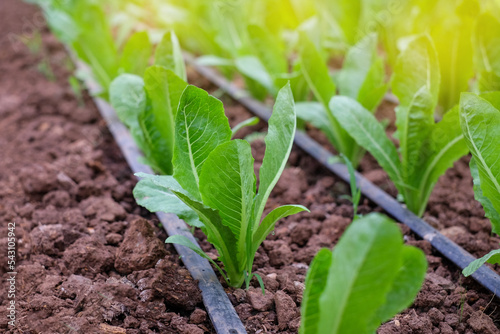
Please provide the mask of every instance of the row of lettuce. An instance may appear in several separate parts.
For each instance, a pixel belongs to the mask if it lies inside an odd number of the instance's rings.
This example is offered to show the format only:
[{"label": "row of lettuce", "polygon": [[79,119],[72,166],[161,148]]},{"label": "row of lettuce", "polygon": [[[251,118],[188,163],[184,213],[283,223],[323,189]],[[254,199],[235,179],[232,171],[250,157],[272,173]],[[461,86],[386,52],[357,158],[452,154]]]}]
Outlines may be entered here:
[{"label": "row of lettuce", "polygon": [[[257,279],[265,292],[261,277],[253,271],[254,257],[259,246],[271,232],[279,219],[308,210],[300,205],[283,205],[263,216],[266,203],[284,168],[291,150],[296,129],[296,117],[293,96],[290,85],[286,85],[277,95],[265,140],[266,150],[259,172],[259,185],[257,190],[250,144],[244,140],[231,140],[238,127],[230,128],[222,103],[203,90],[188,84],[180,78],[186,73],[180,70],[181,77],[175,74],[177,64],[182,63],[175,34],[167,33],[158,48],[155,59],[166,59],[158,54],[168,49],[171,56],[170,66],[155,65],[146,69],[144,78],[129,74],[122,74],[110,86],[110,100],[141,144],[147,147],[144,152],[155,152],[159,155],[146,155],[152,166],[162,165],[154,156],[165,159],[169,149],[164,140],[155,143],[147,138],[162,138],[153,120],[151,127],[142,121],[149,111],[154,119],[155,104],[162,106],[159,112],[164,115],[171,115],[173,140],[169,172],[158,168],[162,175],[137,174],[141,179],[134,190],[136,200],[151,211],[174,212],[189,224],[200,228],[218,252],[222,268],[198,247],[182,236],[170,236],[165,242],[184,245],[212,263],[229,286],[239,287],[245,284],[248,289],[252,276]],[[359,219],[346,233],[333,252],[327,249],[321,250],[311,265],[303,298],[301,333],[322,333],[329,329],[333,333],[353,332],[368,333],[411,304],[422,284],[427,266],[425,257],[419,249],[403,245],[402,235],[396,225],[385,216],[373,214]],[[354,314],[369,316],[365,323],[355,320]],[[328,311],[333,307],[337,319],[333,319]],[[160,146],[166,151],[155,150]],[[406,270],[410,263],[412,270]]]},{"label": "row of lettuce", "polygon": [[[179,236],[170,236],[166,242],[182,244],[210,260],[231,287],[249,286],[253,276],[262,284],[261,277],[253,272],[253,261],[258,248],[280,218],[308,210],[300,205],[284,205],[263,216],[266,203],[287,162],[299,118],[321,129],[340,152],[356,167],[366,151],[370,152],[387,172],[409,209],[421,217],[436,181],[457,160],[471,151],[471,169],[476,197],[483,205],[496,233],[500,232],[500,165],[498,161],[500,117],[500,36],[500,22],[492,13],[498,2],[463,2],[450,14],[462,24],[469,22],[457,42],[471,41],[467,50],[453,49],[453,65],[443,60],[446,47],[436,43],[445,28],[410,37],[394,36],[395,32],[410,34],[427,20],[438,19],[436,12],[424,7],[408,20],[406,29],[394,29],[402,23],[392,17],[374,33],[354,34],[350,31],[381,12],[365,4],[356,8],[343,1],[265,1],[205,2],[147,1],[108,2],[109,9],[94,1],[40,1],[50,27],[90,68],[103,89],[101,96],[109,100],[143,152],[144,161],[160,175],[137,175],[142,178],[134,190],[136,200],[151,211],[172,212],[205,233],[209,242],[217,249],[222,268],[188,240]],[[315,258],[308,273],[302,306],[301,333],[371,333],[382,323],[411,304],[421,286],[427,267],[423,252],[403,244],[401,233],[389,219],[380,215],[371,214],[356,219],[333,251],[322,249]],[[179,40],[173,30],[161,35],[165,28],[177,27],[182,45],[206,55],[199,59],[200,63],[217,65],[226,76],[241,75],[249,91],[257,98],[276,97],[265,140],[266,152],[259,173],[258,190],[249,142],[232,138],[239,127],[230,128],[221,102],[201,89],[188,84]],[[396,110],[396,132],[391,139],[374,114],[390,86],[400,102]],[[273,2],[289,11],[278,19],[254,14]],[[500,251],[494,251],[469,266],[465,273],[469,275],[485,262],[498,262]],[[343,67],[334,73],[326,60],[327,55],[343,55]],[[166,10],[187,14],[163,24],[154,21]],[[338,9],[360,11],[347,21],[335,16]],[[475,93],[459,93],[468,89],[459,80],[477,78],[471,86]],[[450,9],[451,1],[439,1],[435,5]],[[143,21],[140,16],[155,10],[160,11]],[[385,47],[387,63],[379,53],[380,44]],[[479,53],[469,64],[466,52]],[[392,65],[390,84],[387,75],[387,64]],[[396,53],[395,39],[404,46]],[[148,31],[135,32],[138,23]],[[239,6],[249,6],[244,16]]]},{"label": "row of lettuce", "polygon": [[[244,79],[248,90],[256,97],[276,96],[279,89],[290,81],[298,118],[311,124],[323,131],[336,150],[349,158],[355,168],[368,150],[388,173],[408,208],[420,217],[424,214],[430,194],[439,177],[458,159],[469,152],[459,128],[459,93],[471,91],[479,95],[500,90],[500,4],[498,0],[472,1],[441,0],[433,2],[413,1],[304,1],[292,0],[254,1],[147,1],[111,1],[105,11],[97,1],[73,1],[37,0],[43,7],[51,27],[63,41],[72,46],[82,60],[90,64],[106,98],[112,81],[122,72],[143,77],[148,94],[154,94],[155,76],[161,68],[149,69],[144,73],[156,44],[155,65],[166,66],[173,61],[161,48],[169,46],[158,34],[163,29],[173,27],[181,33],[180,44],[203,55],[197,61],[203,64],[216,65],[229,76],[236,73]],[[361,119],[352,120],[355,113],[346,111],[362,108],[374,115],[389,88],[399,101],[396,111],[396,133],[386,138],[370,116],[362,112],[363,123],[376,132],[367,137],[357,124]],[[170,173],[171,148],[163,162],[152,166],[157,170]],[[330,63],[335,52],[341,52],[343,64],[339,70],[331,71]],[[179,61],[173,68],[175,73],[185,81],[184,65]],[[368,32],[361,26],[373,21],[380,23]],[[158,13],[175,13],[177,18],[167,15],[158,23]],[[172,148],[172,136],[162,133]],[[394,140],[399,141],[399,154],[395,153]],[[148,30],[137,32],[133,30],[136,25]]]}]

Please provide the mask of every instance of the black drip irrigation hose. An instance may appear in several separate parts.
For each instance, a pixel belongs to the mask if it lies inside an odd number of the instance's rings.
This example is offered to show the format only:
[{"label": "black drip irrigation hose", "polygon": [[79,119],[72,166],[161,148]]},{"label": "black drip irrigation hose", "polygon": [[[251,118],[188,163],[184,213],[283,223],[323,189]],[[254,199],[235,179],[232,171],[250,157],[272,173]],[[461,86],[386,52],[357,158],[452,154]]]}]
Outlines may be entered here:
[{"label": "black drip irrigation hose", "polygon": [[[382,208],[391,216],[408,227],[421,238],[430,242],[433,247],[462,270],[475,259],[471,254],[443,235],[437,230],[404,207],[395,199],[365,178],[360,173],[356,172],[356,181],[363,195]],[[267,122],[271,115],[271,109],[267,106],[249,96],[247,92],[237,87],[211,68],[197,64],[193,56],[185,52],[184,56],[187,62],[201,75],[214,84],[225,93],[252,113]],[[318,161],[325,167],[346,182],[350,183],[350,177],[347,167],[341,163],[333,162],[338,160],[335,156],[325,149],[317,142],[303,132],[297,131],[295,137],[295,144]],[[500,276],[487,266],[483,265],[472,276],[475,280],[493,293],[497,298],[500,291]]]},{"label": "black drip irrigation hose", "polygon": [[[184,264],[198,284],[201,291],[205,307],[215,329],[218,334],[247,334],[246,330],[218,279],[209,262],[184,246],[173,244]],[[101,90],[98,84],[92,80],[91,76],[86,74],[84,83],[92,96],[95,103],[131,169],[135,173],[142,172],[150,174],[154,173],[150,167],[139,162],[139,158],[142,156],[129,131],[118,118],[114,109],[105,101],[96,96]],[[160,212],[156,214],[163,227],[169,236],[178,234],[186,237],[197,246],[199,245],[185,223],[175,215]],[[86,65],[72,57],[78,69],[90,75],[90,69]]]}]

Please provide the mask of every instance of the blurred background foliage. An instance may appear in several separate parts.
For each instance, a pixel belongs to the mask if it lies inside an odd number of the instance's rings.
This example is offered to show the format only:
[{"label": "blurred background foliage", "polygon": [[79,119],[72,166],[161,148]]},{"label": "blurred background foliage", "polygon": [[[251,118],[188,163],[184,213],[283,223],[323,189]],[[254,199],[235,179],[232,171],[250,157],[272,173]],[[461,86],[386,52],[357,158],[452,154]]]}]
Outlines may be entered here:
[{"label": "blurred background foliage", "polygon": [[[166,31],[175,30],[183,49],[201,57],[204,64],[217,66],[228,78],[240,73],[254,96],[262,99],[268,94],[275,95],[275,88],[285,81],[297,79],[294,88],[295,99],[304,100],[308,92],[299,78],[300,66],[297,55],[300,50],[300,35],[305,33],[314,44],[333,71],[340,68],[343,58],[350,48],[363,38],[374,32],[379,35],[379,52],[385,59],[387,77],[389,78],[397,57],[414,35],[423,33],[431,36],[437,52],[440,66],[441,84],[437,117],[458,103],[460,93],[464,91],[477,91],[481,81],[491,81],[500,76],[500,65],[485,62],[485,53],[497,51],[488,50],[488,44],[496,43],[500,35],[500,0],[287,0],[125,0],[29,0],[42,6],[54,31],[65,41],[72,45],[81,58],[92,64],[100,60],[96,67],[99,81],[106,85],[120,73],[117,57],[133,32],[147,31],[152,44],[158,44]],[[91,53],[98,49],[99,57]]]}]

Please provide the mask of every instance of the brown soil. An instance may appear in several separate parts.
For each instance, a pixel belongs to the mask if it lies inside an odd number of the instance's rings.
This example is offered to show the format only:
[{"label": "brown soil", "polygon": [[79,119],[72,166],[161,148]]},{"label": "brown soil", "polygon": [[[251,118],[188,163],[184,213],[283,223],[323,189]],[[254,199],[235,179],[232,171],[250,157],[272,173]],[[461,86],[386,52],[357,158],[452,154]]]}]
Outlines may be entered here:
[{"label": "brown soil", "polygon": [[[8,222],[16,222],[18,249],[16,286],[17,328],[7,328],[6,307],[9,301],[4,287],[0,293],[0,332],[11,333],[213,333],[196,285],[171,247],[163,244],[166,235],[153,224],[149,214],[135,205],[131,192],[135,182],[128,167],[88,97],[80,104],[66,82],[71,69],[65,51],[46,30],[35,8],[13,0],[5,0],[0,3],[1,20],[0,59],[0,150],[4,153],[0,165],[0,240],[5,253]],[[263,277],[267,291],[264,297],[255,280],[250,290],[228,289],[228,294],[249,333],[297,333],[304,279],[310,261],[321,247],[333,247],[352,219],[352,207],[343,197],[348,193],[348,187],[299,150],[294,148],[287,168],[272,195],[267,210],[281,204],[300,203],[310,208],[312,212],[293,216],[281,221],[259,250],[253,269]],[[381,327],[378,333],[500,333],[500,302],[470,279],[464,279],[458,269],[433,250],[428,242],[418,240],[402,225],[406,241],[423,249],[429,262],[429,271],[423,288],[412,307]],[[477,256],[498,245],[498,239],[489,237],[490,227],[473,195],[465,158],[441,179],[432,197],[426,219]],[[40,53],[32,54],[20,43],[11,44],[10,33],[22,35],[28,21],[42,30],[43,46]],[[368,156],[360,167],[366,176],[390,192],[394,191],[385,174]],[[223,97],[232,126],[250,115],[242,108]],[[263,157],[264,143],[258,139],[251,143],[257,169]],[[56,80],[51,82],[40,71],[48,58]],[[191,82],[214,92],[214,87],[190,73]],[[364,199],[359,212],[382,211]],[[265,129],[264,124],[241,131],[240,137]],[[198,230],[196,234],[206,251],[215,252]],[[2,278],[6,271],[6,260],[1,261]]]}]

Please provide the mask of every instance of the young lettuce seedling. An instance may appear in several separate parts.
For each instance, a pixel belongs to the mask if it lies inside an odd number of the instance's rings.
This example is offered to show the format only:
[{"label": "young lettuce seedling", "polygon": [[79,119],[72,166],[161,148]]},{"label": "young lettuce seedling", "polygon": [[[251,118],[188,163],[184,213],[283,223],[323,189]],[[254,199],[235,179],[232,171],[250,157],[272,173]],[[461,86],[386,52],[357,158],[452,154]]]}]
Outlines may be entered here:
[{"label": "young lettuce seedling", "polygon": [[357,220],[360,217],[357,212],[358,210],[360,200],[362,195],[361,191],[357,186],[357,182],[355,172],[355,170],[351,162],[343,155],[341,155],[348,170],[350,178],[350,182],[351,196],[349,196],[349,200],[352,202],[353,208],[353,221]]},{"label": "young lettuce seedling", "polygon": [[[125,73],[117,77],[110,86],[110,100],[120,119],[129,129],[134,139],[144,154],[143,162],[147,164],[159,173],[169,175],[173,174],[173,168],[172,164],[175,126],[175,119],[180,98],[187,84],[183,79],[186,75],[181,50],[177,39],[173,31],[165,34],[155,52],[155,65],[147,68],[144,74],[144,78],[135,74]],[[150,208],[154,209],[159,203],[157,197],[163,198],[169,196],[169,201],[160,208],[168,212],[174,213],[189,224],[193,226],[203,226],[196,214],[174,195],[151,186],[148,196],[145,200]],[[153,189],[158,190],[153,197],[152,193]]]},{"label": "young lettuce seedling", "polygon": [[478,18],[474,32],[474,37],[475,49],[477,52],[475,55],[475,63],[478,73],[477,87],[480,92],[495,91],[500,91],[500,22],[497,18],[490,14],[483,14]]},{"label": "young lettuce seedling", "polygon": [[61,41],[71,46],[80,59],[87,63],[91,67],[93,75],[100,85],[102,91],[99,95],[108,100],[108,89],[113,79],[121,73],[129,73],[141,75],[148,64],[152,48],[147,32],[137,32],[131,36],[120,51],[113,38],[110,20],[99,3],[94,1],[36,1],[43,9],[48,24]]},{"label": "young lettuce seedling", "polygon": [[[175,119],[180,98],[187,85],[185,68],[180,47],[176,36],[172,31],[165,34],[155,52],[155,65],[147,68],[144,73],[144,77],[128,73],[121,74],[112,83],[110,87],[110,100],[120,119],[130,130],[135,140],[145,156],[145,162],[158,172],[169,175],[173,173],[172,161],[174,141]],[[137,42],[133,45],[145,44]]]},{"label": "young lettuce seedling", "polygon": [[246,127],[252,126],[258,124],[260,120],[258,117],[252,117],[243,121],[242,121],[236,125],[232,128],[232,134],[231,138],[233,138],[238,132],[240,130]]},{"label": "young lettuce seedling", "polygon": [[[500,234],[500,166],[499,162],[500,146],[500,92],[492,92],[478,96],[471,93],[463,93],[460,102],[460,122],[468,146],[473,156],[470,163],[470,167],[474,182],[475,197],[483,206],[486,216],[491,220],[493,233]],[[470,276],[485,263],[500,263],[500,249],[493,251],[469,264],[463,271],[464,276]]]},{"label": "young lettuce seedling", "polygon": [[[357,144],[352,133],[347,132],[340,124],[329,103],[332,97],[336,95],[337,88],[320,53],[309,39],[303,35],[301,39],[302,48],[300,64],[305,77],[318,102],[305,102],[297,103],[297,113],[298,117],[310,123],[323,131],[335,148],[349,159],[356,169],[365,152],[363,148]],[[356,100],[368,110],[373,111],[377,108],[387,89],[383,59],[377,55],[377,38],[375,33],[367,36],[350,49],[345,59],[344,65],[337,78],[340,94]]]},{"label": "young lettuce seedling", "polygon": [[380,214],[369,214],[353,222],[332,251],[325,249],[320,250],[313,260],[307,275],[301,310],[302,318],[299,334],[339,334],[348,333],[365,334],[374,333],[379,326],[410,305],[420,289],[426,273],[427,265],[424,253],[418,248],[404,245],[400,230],[390,219]]},{"label": "young lettuce seedling", "polygon": [[275,97],[280,87],[290,82],[295,99],[304,99],[308,92],[306,83],[300,70],[295,63],[290,73],[284,44],[280,36],[271,33],[266,29],[258,25],[250,24],[241,33],[241,42],[244,44],[238,43],[240,50],[234,55],[232,59],[224,58],[212,55],[201,56],[196,60],[200,65],[211,66],[218,66],[225,70],[233,69],[237,70],[242,76],[245,81],[246,87],[252,96],[259,100],[263,100],[269,95]]},{"label": "young lettuce seedling", "polygon": [[183,236],[170,236],[165,242],[181,244],[188,247],[214,264],[230,286],[239,287],[246,281],[248,285],[252,275],[252,267],[255,254],[259,246],[274,228],[276,222],[280,219],[308,209],[299,205],[287,205],[276,208],[262,219],[264,208],[270,194],[284,169],[291,150],[296,127],[296,119],[292,94],[289,84],[279,91],[269,124],[269,130],[265,139],[266,149],[259,175],[259,186],[257,190],[250,144],[243,140],[231,140],[232,133],[221,102],[201,89],[189,85],[181,97],[175,123],[175,141],[173,162],[174,176],[161,176],[138,174],[142,179],[133,191],[137,202],[152,211],[171,212],[171,193],[181,200],[196,213],[203,225],[202,230],[207,236],[207,240],[215,246],[224,265],[224,271],[220,268],[201,250]]},{"label": "young lettuce seedling", "polygon": [[438,101],[439,79],[439,69],[436,53],[429,37],[421,35],[413,39],[402,53],[395,68],[392,83],[393,91],[401,102],[396,109],[396,121],[397,131],[395,135],[399,140],[399,154],[394,144],[386,134],[384,128],[376,119],[372,113],[352,98],[337,96],[330,101],[330,108],[338,121],[353,137],[357,143],[370,152],[389,175],[410,210],[419,216],[423,215],[430,195],[439,177],[457,160],[468,152],[460,127],[458,113],[458,106],[447,112],[439,123],[434,122],[434,112]]}]

